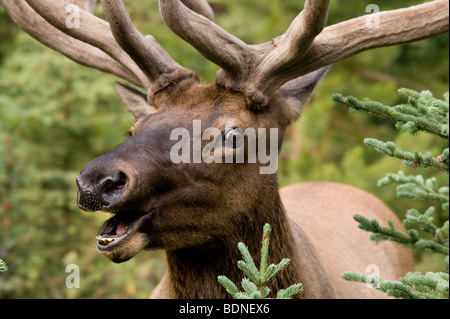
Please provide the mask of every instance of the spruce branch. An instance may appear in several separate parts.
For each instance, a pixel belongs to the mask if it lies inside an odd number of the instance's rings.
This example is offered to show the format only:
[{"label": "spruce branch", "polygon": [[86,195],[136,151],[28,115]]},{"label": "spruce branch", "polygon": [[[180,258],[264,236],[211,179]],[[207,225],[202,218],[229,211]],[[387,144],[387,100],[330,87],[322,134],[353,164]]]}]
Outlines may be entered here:
[{"label": "spruce branch", "polygon": [[289,299],[294,295],[300,292],[303,288],[302,284],[295,284],[286,289],[281,289],[277,294],[277,299]]},{"label": "spruce branch", "polygon": [[418,228],[428,233],[433,237],[437,237],[436,236],[438,230],[437,226],[433,222],[434,218],[432,216],[435,211],[435,207],[429,207],[422,215],[417,209],[411,209],[406,212],[406,217],[403,221],[403,223],[407,229]]},{"label": "spruce branch", "polygon": [[351,272],[345,272],[342,276],[343,279],[347,281],[369,284],[376,289],[384,292],[389,296],[406,299],[447,299],[449,296],[449,274],[440,272],[436,273],[429,272],[424,275],[418,272],[410,273],[406,274],[400,281],[380,280],[378,277],[374,280],[362,274]]},{"label": "spruce branch", "polygon": [[1,258],[0,261],[0,272],[6,272],[8,269],[6,262],[4,262]]},{"label": "spruce branch", "polygon": [[[278,265],[272,264],[268,266],[267,265],[269,246],[269,239],[271,231],[271,226],[267,223],[264,227],[263,238],[261,252],[261,261],[259,269],[256,266],[253,259],[250,254],[247,247],[242,243],[238,243],[238,248],[243,257],[243,260],[238,261],[238,267],[248,276],[241,281],[241,286],[244,291],[239,291],[238,287],[229,279],[225,276],[218,276],[218,281],[227,291],[234,299],[263,299],[268,297],[271,291],[267,285],[268,281],[277,275],[281,271],[288,266],[291,260],[284,258]],[[303,284],[295,284],[285,289],[280,290],[277,294],[277,299],[288,299],[303,290]]]},{"label": "spruce branch", "polygon": [[225,276],[218,276],[218,280],[221,285],[227,290],[227,292],[233,296],[240,292],[239,291],[238,287],[230,280]]},{"label": "spruce branch", "polygon": [[367,146],[371,146],[379,152],[388,156],[404,160],[403,161],[404,165],[412,168],[425,167],[430,167],[442,170],[448,173],[449,169],[449,163],[448,156],[445,161],[442,159],[444,154],[448,154],[448,148],[444,150],[441,154],[435,157],[429,152],[424,153],[418,152],[411,153],[411,152],[404,151],[396,146],[396,144],[392,142],[383,142],[372,138],[368,138],[363,141]]},{"label": "spruce branch", "polygon": [[387,240],[399,243],[408,247],[413,247],[417,241],[415,234],[410,233],[406,234],[401,231],[396,230],[393,226],[391,221],[389,227],[381,226],[377,220],[370,220],[363,216],[359,215],[356,215],[352,218],[359,223],[358,227],[363,230],[370,232],[372,232],[371,239],[376,243]]},{"label": "spruce branch", "polygon": [[237,265],[249,278],[255,282],[259,283],[259,277],[258,275],[259,273],[255,265],[252,257],[251,257],[247,247],[242,243],[238,243],[238,247],[244,259],[244,261],[238,261]]},{"label": "spruce branch", "polygon": [[378,187],[394,184],[400,184],[397,188],[397,195],[398,197],[422,200],[441,201],[448,205],[449,201],[449,187],[439,187],[437,180],[435,177],[430,178],[425,180],[422,175],[412,176],[407,176],[401,171],[396,174],[389,173],[383,178],[378,181]]},{"label": "spruce branch", "polygon": [[[402,132],[416,133],[422,131],[436,135],[447,140],[449,135],[449,92],[444,95],[445,100],[434,99],[430,91],[417,92],[407,89],[399,89],[398,94],[407,99],[407,103],[392,107],[386,106],[381,103],[368,100],[360,101],[353,97],[344,97],[338,94],[332,95],[334,100],[349,106],[354,110],[362,111],[373,114],[381,118],[396,121],[396,127]],[[389,221],[389,227],[381,226],[377,220],[370,220],[360,215],[355,215],[354,219],[358,222],[361,229],[372,232],[371,239],[377,243],[381,241],[391,241],[401,244],[406,247],[428,250],[445,256],[444,267],[448,272],[449,264],[449,222],[447,221],[440,228],[434,224],[433,216],[436,209],[430,206],[423,214],[416,209],[408,210],[402,224],[408,229],[406,233],[395,229],[393,221]],[[449,282],[449,273],[409,273],[399,281],[381,280],[377,277],[373,278],[353,272],[347,272],[342,275],[344,280],[369,284],[373,287],[397,298],[448,298]],[[407,176],[401,171],[397,174],[388,174],[378,182],[378,186],[397,184],[397,197],[441,202],[443,210],[449,210],[449,187],[439,187],[436,177],[425,180],[422,175],[412,176]],[[438,169],[448,174],[449,170],[449,147],[445,148],[436,158],[429,152],[407,152],[400,149],[392,142],[384,142],[374,139],[366,139],[365,144],[374,148],[379,152],[388,156],[403,160],[404,165],[414,168],[422,167]]]},{"label": "spruce branch", "polygon": [[398,94],[408,99],[408,103],[395,106],[387,106],[379,102],[372,101],[367,99],[360,101],[356,98],[352,96],[345,97],[340,94],[331,95],[333,100],[350,107],[352,111],[362,111],[376,116],[383,119],[397,122],[396,127],[403,132],[416,133],[419,131],[425,131],[439,136],[443,138],[447,139],[449,135],[449,122],[448,111],[449,105],[448,94],[445,95],[445,101],[433,98],[433,95],[428,91],[417,92],[409,89],[399,89]]},{"label": "spruce branch", "polygon": [[[394,228],[392,221],[389,221],[389,227],[381,226],[377,220],[370,220],[363,216],[359,215],[354,216],[355,221],[359,222],[359,228],[373,233],[370,238],[376,243],[383,241],[391,241],[401,244],[406,247],[423,249],[439,253],[447,256],[449,255],[448,232],[448,222],[440,229],[437,228],[427,216],[411,210],[407,216],[403,224],[410,225],[422,225],[422,230],[428,230],[434,236],[430,239],[421,238],[417,230],[413,229],[409,229],[407,233],[401,231]],[[439,241],[436,241],[436,234],[438,230],[442,237]]]}]

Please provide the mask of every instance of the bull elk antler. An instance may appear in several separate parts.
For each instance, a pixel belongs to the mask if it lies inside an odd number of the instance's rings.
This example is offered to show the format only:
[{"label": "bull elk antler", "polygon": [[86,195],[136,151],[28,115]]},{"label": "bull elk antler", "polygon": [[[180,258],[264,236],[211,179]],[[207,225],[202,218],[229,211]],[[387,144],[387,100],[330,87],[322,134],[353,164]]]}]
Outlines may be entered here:
[{"label": "bull elk antler", "polygon": [[161,11],[166,24],[178,35],[191,44],[208,59],[222,67],[217,76],[217,82],[227,88],[244,91],[253,101],[263,105],[267,103],[267,99],[286,82],[360,52],[368,49],[418,40],[448,31],[449,25],[449,0],[438,0],[409,8],[379,13],[380,24],[374,28],[369,28],[366,23],[368,17],[360,17],[325,28],[328,12],[329,0],[306,0],[304,9],[291,24],[285,34],[267,43],[254,46],[248,45],[225,31],[212,22],[187,10],[179,1],[159,0]]},{"label": "bull elk antler", "polygon": [[[267,43],[256,45],[249,45],[224,30],[211,21],[213,12],[205,0],[159,0],[160,9],[165,22],[176,34],[188,42],[208,59],[221,67],[217,74],[217,83],[226,88],[244,92],[250,101],[260,107],[264,106],[272,94],[289,81],[325,66],[368,49],[404,43],[422,39],[448,31],[449,27],[449,0],[436,0],[408,8],[378,13],[379,25],[373,28],[368,27],[364,16],[326,27],[329,0],[306,0],[304,9],[291,24],[286,33]],[[67,3],[63,1],[19,0],[0,0],[16,23],[39,41],[80,63],[115,75],[147,90],[151,98],[152,93],[178,72],[190,72],[175,62],[151,36],[144,37],[133,25],[122,1],[118,0],[101,0],[102,5],[109,23],[92,15],[96,0],[75,0],[69,1],[80,6],[80,28],[68,28],[65,24]]]},{"label": "bull elk antler", "polygon": [[[79,63],[117,76],[145,89],[150,93],[157,87],[157,83],[162,75],[166,76],[178,70],[183,70],[162,48],[151,36],[144,37],[132,24],[122,1],[101,1],[109,23],[93,15],[97,0],[73,0],[69,2],[78,5],[81,9],[79,13],[79,27],[69,28],[66,24],[68,3],[64,1],[20,0],[1,0],[0,4],[5,7],[13,21],[33,37],[47,46],[52,48]],[[213,16],[211,8],[203,1],[191,1],[186,1],[187,5],[210,18]]]}]

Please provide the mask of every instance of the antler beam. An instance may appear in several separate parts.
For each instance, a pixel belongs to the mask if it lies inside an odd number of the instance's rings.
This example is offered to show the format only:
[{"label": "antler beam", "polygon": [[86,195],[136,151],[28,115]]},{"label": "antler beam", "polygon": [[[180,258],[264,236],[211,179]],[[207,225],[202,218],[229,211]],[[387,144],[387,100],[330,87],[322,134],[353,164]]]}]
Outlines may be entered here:
[{"label": "antler beam", "polygon": [[[287,82],[284,78],[280,78],[280,74],[295,68],[295,64],[299,63],[303,57],[310,48],[314,40],[322,31],[326,25],[328,16],[329,0],[307,0],[305,4],[304,9],[291,24],[285,34],[275,39],[270,43],[264,44],[260,47],[265,49],[259,57],[258,61],[251,73],[252,73],[253,82],[248,82],[248,94],[252,95],[256,103],[267,104],[267,97],[272,95],[280,86]],[[268,88],[261,86],[262,82],[269,80],[273,80],[274,83],[270,83]]]},{"label": "antler beam", "polygon": [[206,17],[207,19],[212,20],[214,17],[214,13],[211,7],[206,1],[207,0],[183,0],[184,5],[193,11],[197,13]]},{"label": "antler beam", "polygon": [[232,78],[239,78],[243,76],[245,71],[245,67],[252,58],[254,54],[248,45],[236,37],[230,34],[218,26],[208,19],[190,10],[178,0],[159,0],[160,11],[165,22],[172,31],[190,44],[209,60],[226,70]]},{"label": "antler beam", "polygon": [[268,45],[258,46],[250,46],[227,32],[209,20],[190,11],[178,0],[159,0],[160,8],[164,20],[171,30],[193,46],[208,59],[223,68],[218,72],[218,83],[230,89],[237,90],[243,90],[251,100],[255,101],[259,104],[265,104],[267,100],[265,92],[258,91],[255,85],[247,85],[249,80],[255,76],[264,77],[270,77],[280,69],[286,68],[292,64],[292,60],[298,60],[306,53],[314,39],[325,27],[328,13],[329,0],[307,0],[303,11],[294,21],[285,34]]},{"label": "antler beam", "polygon": [[[364,16],[327,27],[315,37],[308,48],[302,47],[300,43],[306,44],[310,41],[299,41],[294,47],[288,44],[296,42],[295,38],[303,38],[302,27],[298,27],[296,20],[300,18],[304,12],[296,19],[288,30],[286,34],[268,43],[259,46],[264,58],[254,71],[250,72],[253,76],[241,85],[249,92],[255,92],[260,94],[259,99],[264,102],[264,96],[269,97],[285,83],[291,80],[314,71],[348,57],[369,49],[405,43],[422,39],[449,31],[449,0],[437,0],[408,8],[378,13],[378,25],[368,25],[368,16]],[[305,26],[313,27],[314,21],[322,22],[326,20],[326,1],[316,1],[322,2],[322,6],[316,10],[310,10],[307,5],[304,9],[311,13],[310,23],[304,22]],[[277,60],[277,55],[272,53],[280,50],[277,46],[289,45],[288,51]],[[292,30],[298,30],[297,35],[288,36]],[[220,82],[227,83],[228,79],[224,78]],[[309,35],[314,36],[314,31]],[[321,22],[319,27],[316,31],[320,30]],[[291,58],[285,59],[286,55]]]},{"label": "antler beam", "polygon": [[63,54],[76,62],[89,67],[95,68],[102,71],[113,74],[119,77],[137,85],[142,85],[135,75],[115,60],[101,50],[87,43],[68,36],[63,32],[49,23],[41,16],[36,13],[25,1],[9,0],[0,0],[0,4],[5,8],[10,16],[17,25],[40,42],[49,47]]},{"label": "antler beam", "polygon": [[132,77],[139,80],[138,83],[146,89],[150,86],[148,78],[142,72],[138,67],[122,49],[117,43],[113,37],[110,30],[110,25],[105,21],[94,16],[86,11],[82,10],[78,11],[79,27],[68,27],[66,24],[67,14],[66,10],[67,4],[63,2],[55,1],[26,0],[31,7],[43,18],[54,27],[67,35],[66,39],[75,39],[99,49],[104,52],[125,68]]},{"label": "antler beam", "polygon": [[269,95],[276,90],[279,85],[287,80],[295,78],[359,53],[370,49],[406,43],[423,39],[447,32],[449,28],[449,0],[436,0],[408,8],[377,13],[377,20],[380,24],[368,25],[368,16],[364,16],[327,27],[316,37],[310,48],[302,58],[294,63],[292,67],[281,70],[278,77],[272,81],[267,77],[254,80],[259,81],[258,88]]},{"label": "antler beam", "polygon": [[397,44],[418,40],[448,31],[449,25],[449,0],[436,0],[409,8],[378,13],[380,24],[373,27],[367,24],[368,15],[325,28],[330,0],[307,0],[304,9],[291,24],[285,34],[267,43],[256,45],[248,45],[205,18],[188,10],[179,0],[159,0],[161,12],[166,23],[175,33],[192,45],[208,59],[221,67],[217,75],[217,83],[230,89],[243,91],[252,103],[263,106],[267,103],[270,96],[284,84],[293,79],[368,49]]},{"label": "antler beam", "polygon": [[301,72],[307,73],[312,69],[316,69],[343,59],[369,49],[416,41],[443,33],[448,32],[449,28],[449,0],[437,0],[423,4],[404,9],[383,12],[379,13],[378,20],[381,24],[371,27],[367,27],[367,17],[361,17],[340,23],[326,28],[315,40],[310,50],[304,57],[299,65],[299,69],[304,70]]},{"label": "antler beam", "polygon": [[[164,20],[173,31],[192,45],[207,58],[221,67],[217,75],[217,83],[227,88],[244,92],[251,103],[262,107],[281,86],[291,80],[368,49],[410,42],[446,32],[449,28],[449,0],[435,0],[414,7],[378,13],[376,17],[380,24],[373,26],[367,24],[369,17],[363,16],[325,28],[330,0],[306,0],[304,9],[292,23],[285,34],[266,43],[258,45],[249,45],[224,30],[212,22],[213,12],[205,0],[159,0],[160,8]],[[91,14],[95,10],[96,0],[70,0],[87,10],[80,10],[80,28],[68,28],[65,24],[67,16],[66,8],[67,3],[63,1],[25,0],[0,0],[2,4],[16,23],[39,41],[80,63],[118,76],[150,91],[160,84],[162,75],[167,76],[179,70],[188,72],[175,62],[151,36],[144,37],[134,26],[121,0],[101,0],[109,24]]]},{"label": "antler beam", "polygon": [[[0,0],[0,4],[5,8],[15,23],[36,39],[47,46],[65,55],[76,62],[117,76],[151,92],[159,86],[161,81],[176,70],[186,71],[175,62],[151,36],[144,37],[132,24],[124,5],[121,0],[101,1],[109,23],[92,15],[98,2],[95,0],[46,1],[42,0]],[[212,10],[205,0],[184,0],[189,7],[212,19]],[[81,10],[76,13],[79,20],[79,26],[70,28],[67,24],[68,12],[68,4],[77,4]]]},{"label": "antler beam", "polygon": [[156,41],[152,41],[144,36],[135,28],[123,3],[121,0],[101,0],[102,5],[106,16],[110,23],[111,30],[115,39],[122,49],[128,54],[151,81],[154,86],[160,75],[165,74],[171,74],[177,70],[182,69]]}]

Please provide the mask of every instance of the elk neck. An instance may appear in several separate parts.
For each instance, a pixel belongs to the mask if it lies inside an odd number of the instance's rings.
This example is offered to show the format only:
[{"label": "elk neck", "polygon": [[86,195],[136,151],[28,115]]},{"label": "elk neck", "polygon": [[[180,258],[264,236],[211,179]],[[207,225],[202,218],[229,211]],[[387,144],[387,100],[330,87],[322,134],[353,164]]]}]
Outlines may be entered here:
[{"label": "elk neck", "polygon": [[[255,264],[259,269],[264,224],[269,223],[272,229],[270,240],[268,264],[277,264],[284,258],[288,258],[292,261],[289,266],[283,270],[274,278],[269,281],[268,285],[271,290],[269,297],[276,298],[276,292],[286,288],[295,283],[302,283],[299,268],[299,257],[295,248],[294,239],[277,189],[270,201],[266,199],[257,201],[252,212],[247,212],[248,219],[240,224],[236,231],[225,238],[218,238],[200,246],[167,251],[168,270],[173,289],[177,298],[231,298],[229,294],[218,282],[217,277],[224,274],[240,288],[241,281],[246,275],[237,267],[237,262],[243,258],[237,246],[240,241],[248,246],[249,251],[255,262]],[[303,298],[302,294],[298,294],[295,298]]]}]

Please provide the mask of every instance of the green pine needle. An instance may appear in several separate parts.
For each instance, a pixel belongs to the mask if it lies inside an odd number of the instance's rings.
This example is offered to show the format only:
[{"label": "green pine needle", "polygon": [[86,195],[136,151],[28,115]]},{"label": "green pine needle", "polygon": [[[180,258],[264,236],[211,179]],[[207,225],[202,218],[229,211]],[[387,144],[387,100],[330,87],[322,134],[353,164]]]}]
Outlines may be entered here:
[{"label": "green pine needle", "polygon": [[261,256],[260,273],[263,274],[266,272],[267,266],[268,255],[269,247],[269,241],[271,230],[271,228],[269,224],[264,225],[263,239],[262,241]]},{"label": "green pine needle", "polygon": [[[390,241],[402,244],[403,246],[411,248],[419,248],[439,253],[445,255],[449,255],[448,234],[448,223],[443,225],[441,233],[443,236],[447,235],[441,239],[442,244],[433,240],[420,239],[418,232],[414,229],[410,229],[407,234],[394,228],[391,222],[389,227],[381,226],[377,220],[370,220],[360,215],[355,215],[354,218],[359,224],[359,228],[373,233],[370,239],[377,243],[381,241]],[[428,229],[432,235],[439,229],[430,222],[424,224],[421,229]],[[413,224],[412,220],[417,220],[417,216],[410,214],[406,216],[406,224]],[[423,219],[421,224],[424,222]]]},{"label": "green pine needle", "polygon": [[270,267],[266,273],[262,275],[263,280],[266,281],[267,281],[273,278],[274,277],[281,271],[289,265],[290,261],[289,259],[285,258],[278,264],[277,265],[273,265],[273,267]]},{"label": "green pine needle", "polygon": [[221,284],[227,291],[229,293],[234,297],[239,291],[239,290],[235,284],[225,276],[218,276],[218,280]]},{"label": "green pine needle", "polygon": [[1,258],[0,261],[0,272],[6,272],[8,270],[8,266],[7,266],[6,262],[4,262]]},{"label": "green pine needle", "polygon": [[277,299],[289,299],[294,295],[300,293],[303,289],[303,285],[301,284],[295,284],[286,289],[281,289],[277,294]]},{"label": "green pine needle", "polygon": [[422,175],[412,176],[407,176],[401,171],[396,174],[389,173],[383,178],[378,181],[378,186],[387,186],[393,184],[398,184],[397,191],[397,197],[409,198],[419,200],[427,200],[444,202],[443,209],[449,204],[449,187],[439,187],[436,177],[430,178],[425,180]]},{"label": "green pine needle", "polygon": [[253,259],[250,254],[248,250],[248,247],[246,246],[242,243],[238,243],[238,247],[244,259],[246,267],[245,268],[250,272],[253,274],[257,274],[259,272],[258,271],[254,263]]},{"label": "green pine needle", "polygon": [[253,281],[259,283],[260,279],[259,278],[259,271],[256,271],[251,267],[245,262],[241,260],[237,262],[238,268],[242,270],[246,276],[250,278]]},{"label": "green pine needle", "polygon": [[[247,294],[250,295],[254,292],[258,292],[258,287],[252,282],[247,278],[243,278],[241,284],[242,287]],[[260,297],[256,299],[260,299],[263,297],[259,296]],[[251,298],[254,299],[256,298]]]}]

